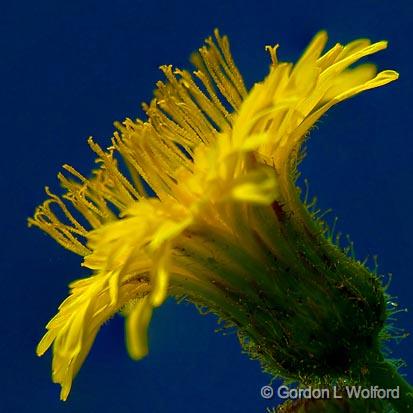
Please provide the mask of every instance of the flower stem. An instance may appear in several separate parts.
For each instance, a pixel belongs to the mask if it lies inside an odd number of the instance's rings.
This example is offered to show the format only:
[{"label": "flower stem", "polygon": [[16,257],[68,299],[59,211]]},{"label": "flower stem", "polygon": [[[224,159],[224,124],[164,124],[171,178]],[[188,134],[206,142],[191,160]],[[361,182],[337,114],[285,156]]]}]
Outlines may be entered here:
[{"label": "flower stem", "polygon": [[413,388],[397,370],[395,366],[390,362],[385,360],[381,354],[379,356],[375,356],[370,358],[368,379],[372,385],[378,385],[380,388],[389,389],[399,388],[399,398],[391,398],[388,400],[399,413],[413,413]]}]

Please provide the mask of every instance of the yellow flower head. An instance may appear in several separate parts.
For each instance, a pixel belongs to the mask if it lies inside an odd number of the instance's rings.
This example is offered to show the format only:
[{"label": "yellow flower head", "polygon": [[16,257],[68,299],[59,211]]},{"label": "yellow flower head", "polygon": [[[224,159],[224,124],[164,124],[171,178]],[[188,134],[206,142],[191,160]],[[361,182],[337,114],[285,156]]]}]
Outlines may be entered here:
[{"label": "yellow flower head", "polygon": [[[219,314],[228,324],[238,327],[250,343],[259,341],[260,325],[252,307],[265,300],[266,295],[287,288],[278,279],[284,270],[303,274],[296,250],[285,242],[287,232],[296,233],[305,227],[315,230],[304,217],[285,226],[290,217],[308,216],[295,188],[296,166],[301,157],[300,148],[309,130],[330,107],[365,90],[381,86],[396,79],[398,73],[388,70],[378,73],[372,64],[348,68],[360,59],[386,48],[386,42],[371,43],[364,38],[345,45],[337,44],[323,55],[327,37],[325,32],[318,33],[295,65],[277,61],[277,47],[267,47],[272,59],[268,76],[248,92],[231,56],[228,40],[215,31],[215,40],[209,38],[192,60],[197,69],[193,74],[167,66],[160,67],[167,79],[157,83],[154,100],[144,107],[147,117],[146,121],[126,119],[114,134],[112,145],[105,151],[90,139],[89,144],[96,153],[99,166],[88,179],[67,164],[63,167],[70,175],[59,174],[59,180],[66,192],[61,198],[46,190],[50,198],[37,208],[29,223],[45,231],[64,247],[84,257],[82,265],[92,270],[93,276],[72,282],[70,295],[60,306],[57,315],[46,325],[47,331],[36,350],[40,356],[53,344],[52,380],[62,385],[61,398],[66,400],[74,377],[86,357],[102,323],[121,309],[126,318],[127,347],[132,358],[139,359],[148,353],[147,330],[153,309],[162,304],[167,296],[184,297]],[[75,217],[81,213],[87,227]]]}]

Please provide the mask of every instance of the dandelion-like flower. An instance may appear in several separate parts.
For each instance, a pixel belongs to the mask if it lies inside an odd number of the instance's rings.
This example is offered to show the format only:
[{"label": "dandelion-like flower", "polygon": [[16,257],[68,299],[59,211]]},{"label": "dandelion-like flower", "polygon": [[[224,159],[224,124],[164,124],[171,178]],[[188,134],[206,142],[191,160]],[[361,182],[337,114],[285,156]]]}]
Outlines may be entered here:
[{"label": "dandelion-like flower", "polygon": [[384,292],[377,277],[343,251],[329,239],[326,226],[300,195],[295,183],[298,164],[302,157],[302,145],[311,127],[332,106],[361,92],[384,85],[396,79],[399,75],[390,69],[378,73],[371,63],[348,68],[360,59],[386,48],[387,43],[360,39],[345,45],[338,44],[322,55],[328,37],[324,31],[317,34],[296,64],[279,62],[276,47],[266,47],[272,59],[268,76],[248,92],[230,53],[228,40],[215,31],[215,39],[211,39],[191,58],[197,70],[192,73],[167,66],[160,67],[167,79],[157,83],[154,100],[144,107],[148,119],[117,123],[111,146],[105,151],[90,138],[89,144],[97,156],[98,167],[88,179],[69,165],[63,166],[67,174],[59,174],[59,181],[66,191],[62,198],[45,189],[50,197],[38,209],[28,223],[45,231],[64,247],[84,257],[82,265],[92,270],[92,276],[72,282],[70,295],[60,306],[57,314],[47,325],[47,331],[36,350],[40,356],[53,344],[52,380],[62,385],[61,398],[66,400],[74,377],[88,353],[101,325],[116,312],[122,311],[126,318],[127,347],[132,358],[139,359],[148,353],[147,329],[154,308],[161,305],[167,296],[183,297],[217,314],[227,326],[236,328],[243,348],[260,361],[266,371],[293,380],[309,381],[345,377],[357,380],[366,375],[366,354],[375,354],[387,314]]}]

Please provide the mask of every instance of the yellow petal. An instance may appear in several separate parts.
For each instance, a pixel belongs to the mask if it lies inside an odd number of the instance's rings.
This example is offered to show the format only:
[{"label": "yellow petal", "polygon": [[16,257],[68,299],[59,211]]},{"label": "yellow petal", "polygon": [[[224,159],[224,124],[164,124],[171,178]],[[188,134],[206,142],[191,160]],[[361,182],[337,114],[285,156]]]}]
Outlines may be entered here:
[{"label": "yellow petal", "polygon": [[147,355],[148,351],[148,343],[147,330],[152,314],[153,308],[147,296],[146,296],[137,302],[129,314],[126,319],[126,340],[127,348],[131,358],[138,360]]},{"label": "yellow petal", "polygon": [[110,306],[114,306],[117,304],[119,292],[120,271],[114,271],[113,273],[109,273],[109,292],[111,301],[110,302]]},{"label": "yellow petal", "polygon": [[38,344],[36,348],[36,355],[41,356],[46,352],[53,342],[56,336],[57,335],[53,332],[49,330],[44,335],[41,340]]},{"label": "yellow petal", "polygon": [[356,67],[356,68],[347,70],[340,74],[326,93],[323,97],[322,101],[327,101],[339,95],[347,90],[351,89],[372,79],[376,75],[377,71],[376,66],[372,64],[364,64]]},{"label": "yellow petal", "polygon": [[328,38],[326,31],[321,31],[316,34],[303,54],[296,64],[294,68],[294,74],[300,72],[304,68],[308,66],[313,64],[320,56],[327,42]]},{"label": "yellow petal", "polygon": [[65,401],[66,401],[71,389],[72,385],[72,381],[73,375],[72,368],[70,365],[68,369],[70,371],[66,372],[66,375],[61,385],[60,400]]},{"label": "yellow petal", "polygon": [[379,73],[376,77],[365,83],[352,88],[342,93],[323,105],[323,106],[306,118],[294,132],[290,139],[292,143],[296,142],[298,138],[305,136],[306,131],[329,109],[336,104],[366,90],[375,88],[386,84],[395,80],[400,76],[397,72],[390,70],[386,70]]},{"label": "yellow petal", "polygon": [[169,242],[167,242],[156,252],[153,258],[154,262],[152,271],[151,272],[152,277],[151,280],[152,290],[150,294],[150,300],[151,304],[155,307],[160,306],[164,301],[166,297],[167,293],[169,275],[169,271],[168,266],[171,247]]},{"label": "yellow petal", "polygon": [[269,205],[276,199],[279,194],[278,186],[274,171],[274,169],[262,167],[261,168],[253,171],[248,174],[240,180],[241,182],[235,185],[231,192],[232,198],[238,201],[242,201],[259,204]]}]

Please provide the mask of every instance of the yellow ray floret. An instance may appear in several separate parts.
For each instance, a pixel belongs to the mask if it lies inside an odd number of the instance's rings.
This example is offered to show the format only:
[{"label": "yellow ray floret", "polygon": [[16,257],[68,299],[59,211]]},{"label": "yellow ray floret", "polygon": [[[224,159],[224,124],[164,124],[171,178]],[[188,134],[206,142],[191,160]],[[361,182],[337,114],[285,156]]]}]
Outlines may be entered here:
[{"label": "yellow ray floret", "polygon": [[[373,65],[367,64],[349,69],[357,60],[386,48],[386,41],[372,44],[363,38],[344,46],[338,44],[322,55],[328,36],[323,32],[317,34],[296,64],[278,62],[277,47],[267,47],[272,61],[268,76],[248,92],[230,53],[228,40],[215,31],[215,41],[211,39],[191,58],[197,69],[193,74],[167,66],[161,68],[166,78],[166,82],[158,82],[155,97],[150,104],[144,105],[147,115],[146,121],[126,119],[119,127],[112,140],[112,146],[105,151],[90,139],[89,144],[98,156],[98,167],[88,179],[68,165],[64,167],[69,176],[59,173],[59,179],[66,192],[61,198],[46,190],[50,198],[38,207],[29,224],[39,227],[66,248],[84,257],[83,265],[93,271],[93,276],[71,284],[71,295],[60,305],[58,314],[45,326],[48,330],[38,346],[38,354],[42,355],[53,343],[53,380],[62,386],[61,399],[66,400],[73,379],[88,353],[98,331],[103,322],[122,309],[126,317],[127,346],[132,358],[139,359],[149,351],[146,334],[153,308],[162,304],[168,294],[174,295],[174,289],[185,285],[213,299],[217,292],[205,280],[212,275],[199,269],[194,258],[191,265],[182,266],[176,258],[178,245],[183,246],[191,233],[207,228],[231,242],[238,242],[252,207],[270,205],[282,196],[286,200],[293,184],[291,173],[299,157],[300,147],[309,129],[331,106],[365,90],[383,85],[397,78],[397,73],[389,70],[378,73]],[[205,247],[193,245],[194,256]],[[126,165],[128,177],[121,169]],[[83,224],[75,217],[81,214]],[[245,281],[234,279],[240,285]]]}]

